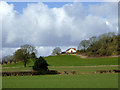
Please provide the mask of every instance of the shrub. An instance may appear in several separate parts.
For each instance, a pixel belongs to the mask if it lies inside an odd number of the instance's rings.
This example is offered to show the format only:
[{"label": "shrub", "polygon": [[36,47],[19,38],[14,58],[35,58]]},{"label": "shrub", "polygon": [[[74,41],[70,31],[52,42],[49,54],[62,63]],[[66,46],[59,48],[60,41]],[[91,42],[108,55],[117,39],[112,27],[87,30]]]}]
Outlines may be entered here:
[{"label": "shrub", "polygon": [[33,70],[38,71],[38,74],[46,74],[48,72],[46,71],[50,71],[48,69],[48,65],[44,58],[40,56],[39,59],[38,57],[34,64],[33,69]]}]

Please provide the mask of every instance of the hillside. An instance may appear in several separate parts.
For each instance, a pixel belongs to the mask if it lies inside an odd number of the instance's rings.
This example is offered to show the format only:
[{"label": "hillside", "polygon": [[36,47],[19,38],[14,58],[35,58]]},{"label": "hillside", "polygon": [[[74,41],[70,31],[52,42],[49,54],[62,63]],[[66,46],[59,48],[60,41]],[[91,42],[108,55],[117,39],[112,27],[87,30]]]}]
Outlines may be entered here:
[{"label": "hillside", "polygon": [[[80,56],[70,55],[60,55],[56,56],[52,56],[44,57],[47,62],[49,65],[50,66],[89,66],[104,65],[118,65],[118,58],[116,57],[106,57],[102,58],[104,57],[98,58],[83,58],[85,59],[78,57]],[[3,67],[24,67],[22,62],[18,62],[18,63],[4,65]],[[31,59],[27,66],[33,66],[34,65],[34,61],[32,60]]]},{"label": "hillside", "polygon": [[45,58],[50,66],[88,66],[103,65],[117,65],[118,63],[118,58],[116,57],[106,57],[102,58],[104,57],[98,58],[83,58],[85,59],[78,57],[80,56],[68,55],[60,55],[58,56],[50,56]]}]

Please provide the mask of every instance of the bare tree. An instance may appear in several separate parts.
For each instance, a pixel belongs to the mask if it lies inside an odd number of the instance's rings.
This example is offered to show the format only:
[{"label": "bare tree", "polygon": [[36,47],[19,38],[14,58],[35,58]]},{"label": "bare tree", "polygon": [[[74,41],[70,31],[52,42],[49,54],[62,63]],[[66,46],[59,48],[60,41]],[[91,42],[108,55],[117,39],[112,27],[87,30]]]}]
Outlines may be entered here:
[{"label": "bare tree", "polygon": [[60,47],[57,47],[53,49],[52,54],[53,55],[57,55],[55,54],[59,55],[61,52],[61,51]]},{"label": "bare tree", "polygon": [[81,41],[78,47],[78,51],[79,50],[83,48],[84,50],[84,51],[88,48],[89,44],[89,40],[84,40],[82,41]]}]

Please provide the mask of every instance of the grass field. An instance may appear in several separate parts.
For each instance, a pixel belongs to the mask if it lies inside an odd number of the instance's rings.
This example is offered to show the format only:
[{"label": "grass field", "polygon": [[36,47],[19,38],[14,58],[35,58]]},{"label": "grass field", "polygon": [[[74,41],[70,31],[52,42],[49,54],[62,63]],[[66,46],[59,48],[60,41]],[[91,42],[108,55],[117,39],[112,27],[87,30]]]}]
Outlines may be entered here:
[{"label": "grass field", "polygon": [[50,56],[45,58],[50,66],[87,66],[102,65],[118,65],[118,58],[116,57],[111,57],[107,58],[109,57],[99,58],[83,58],[85,59],[81,58],[79,57],[81,56],[67,55],[61,55],[59,56]]},{"label": "grass field", "polygon": [[3,77],[3,88],[118,88],[118,74],[90,74],[88,75],[48,75],[32,76],[15,76],[7,77]]},{"label": "grass field", "polygon": [[[104,65],[118,65],[118,57],[106,57],[102,58],[104,57],[98,58],[85,58],[85,59],[78,57],[80,56],[70,55],[61,55],[57,56],[51,56],[45,57],[45,59],[50,66],[89,66]],[[23,67],[23,63],[22,62],[18,62],[20,63],[12,64],[5,65],[2,67]],[[27,66],[33,66],[34,65],[34,61],[32,59],[28,64]]]},{"label": "grass field", "polygon": [[[85,59],[78,57],[80,56],[68,55],[62,55],[58,56],[53,56],[45,57],[45,60],[48,62],[50,71],[51,70],[56,70],[60,72],[67,71],[68,73],[75,69],[76,73],[75,75],[48,75],[30,76],[13,76],[3,77],[2,80],[3,81],[2,84],[3,88],[117,88],[118,86],[118,74],[109,73],[105,74],[79,74],[81,73],[94,72],[97,70],[111,70],[118,69],[118,59],[117,57],[113,57],[95,58],[85,58]],[[4,71],[25,71],[32,70],[32,67],[29,67],[34,65],[34,61],[32,59],[28,64],[26,68],[25,69],[22,62],[15,63],[17,64],[12,64],[4,65],[2,69]]]},{"label": "grass field", "polygon": [[[86,66],[88,67],[84,66],[49,66],[49,69],[52,70],[57,70],[59,72],[67,71],[68,73],[72,71],[72,70],[76,71],[76,74],[82,73],[93,72],[97,71],[98,70],[117,70],[118,68],[118,66],[111,66],[107,65],[109,66],[95,66],[97,67],[91,66]],[[3,67],[3,69],[1,70],[6,71],[28,71],[33,69],[30,67],[25,67],[27,68],[21,67],[13,67],[15,68],[11,67]]]}]

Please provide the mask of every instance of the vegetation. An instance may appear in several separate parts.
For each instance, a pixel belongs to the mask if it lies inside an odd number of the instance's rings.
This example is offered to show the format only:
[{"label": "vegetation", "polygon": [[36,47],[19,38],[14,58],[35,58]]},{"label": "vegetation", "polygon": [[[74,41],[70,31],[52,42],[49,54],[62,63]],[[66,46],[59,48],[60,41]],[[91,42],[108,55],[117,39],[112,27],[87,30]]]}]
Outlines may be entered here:
[{"label": "vegetation", "polygon": [[10,63],[14,62],[13,56],[9,55],[4,57],[3,57],[1,61],[2,61],[1,64],[8,64],[8,61]]},{"label": "vegetation", "polygon": [[105,65],[118,65],[118,57],[106,57],[102,58],[104,57],[98,58],[80,58],[80,56],[72,55],[60,55],[58,56],[50,56],[45,58],[47,62],[48,62],[50,66],[90,66]]},{"label": "vegetation", "polygon": [[89,44],[89,40],[85,40],[81,41],[78,47],[78,49],[84,48],[83,49],[84,51],[88,48]]},{"label": "vegetation", "polygon": [[33,68],[33,70],[38,71],[38,73],[44,74],[45,73],[48,71],[48,65],[46,61],[45,62],[45,58],[44,60],[41,56],[35,61]]},{"label": "vegetation", "polygon": [[[83,59],[78,56],[68,55],[59,55],[57,56],[53,56],[45,57],[45,59],[51,66],[49,66],[49,69],[52,70],[56,70],[60,72],[67,71],[69,74],[72,70],[76,71],[76,74],[74,75],[53,75],[35,76],[17,76],[3,77],[2,82],[3,88],[117,88],[118,78],[118,74],[86,74],[82,75],[78,73],[80,73],[95,72],[93,71],[100,70],[111,70],[118,69],[118,67],[117,66],[113,67],[107,66],[89,67],[91,65],[117,65],[117,60],[119,60],[115,57],[105,58],[89,58]],[[17,71],[19,70],[23,71],[24,70],[31,70],[30,67],[24,68],[22,64],[22,62],[17,62],[19,63],[8,64],[4,66],[3,65],[3,70],[3,71],[8,70],[8,71],[11,70]],[[34,60],[31,59],[29,64],[27,65],[31,66],[34,65]],[[82,65],[89,66],[87,67],[81,67],[78,65]],[[4,68],[5,66],[10,67],[8,68]],[[12,68],[12,67],[16,67],[17,68]]]},{"label": "vegetation", "polygon": [[[118,68],[118,57],[107,57],[87,58],[82,58],[77,54],[84,54],[90,56],[104,56],[117,55],[118,47],[118,40],[120,36],[113,33],[106,33],[108,34],[104,34],[97,37],[92,37],[88,40],[85,40],[81,41],[78,47],[78,50],[76,55],[59,55],[61,54],[61,50],[58,46],[53,50],[52,54],[57,56],[39,57],[38,59],[36,56],[36,48],[28,44],[21,46],[21,48],[16,51],[13,56],[8,56],[4,57],[2,62],[0,64],[4,64],[2,70],[5,71],[31,71],[32,69],[39,72],[41,74],[45,74],[47,70],[48,71],[52,71],[56,70],[59,72],[63,72],[70,73],[67,75],[58,75],[30,76],[17,76],[3,77],[2,84],[4,89],[5,88],[102,88],[118,88],[118,74],[114,73],[100,74],[87,74],[81,75],[81,73],[85,73],[94,72],[97,70],[117,70]],[[74,74],[76,75],[71,75],[69,74],[73,71],[77,72]]]},{"label": "vegetation", "polygon": [[[77,54],[81,54],[89,56],[107,56],[118,55],[119,48],[118,47],[118,41],[120,37],[120,35],[116,35],[116,34],[112,32],[108,32],[110,33],[103,34],[99,36],[98,37],[94,36],[90,38],[88,39],[90,40],[85,40],[81,41],[79,45],[78,46]],[[36,51],[35,47],[34,47],[30,45],[26,44],[26,45],[21,46],[21,48],[16,51],[13,56],[11,56],[9,55],[2,58],[2,62],[0,62],[2,64],[15,63],[21,61],[23,62],[25,68],[28,63],[29,63],[30,59],[34,59],[38,58],[36,56],[37,51]],[[61,52],[61,51],[60,47],[56,47],[54,50],[53,48],[52,55],[59,55],[62,54],[60,53],[65,54],[65,52]],[[73,59],[71,58],[65,58],[68,59]]]},{"label": "vegetation", "polygon": [[[69,74],[72,70],[76,71],[76,74],[85,73],[98,71],[96,70],[118,70],[118,66],[112,66],[106,65],[104,66],[48,66],[49,70],[57,70],[58,72],[62,72],[67,71]],[[4,67],[3,66],[2,71],[32,71],[32,67],[25,67],[27,68],[21,67],[15,67],[17,68],[10,67],[8,68]]]},{"label": "vegetation", "polygon": [[[118,65],[118,57],[106,57],[92,58],[80,58],[80,56],[72,55],[59,55],[55,56],[51,56],[45,57],[44,58],[50,66],[90,66],[105,65]],[[5,67],[23,67],[23,62],[19,62],[17,63],[9,64],[2,66]],[[35,61],[36,60],[33,60],[31,59],[28,64],[28,68],[29,66],[33,66]]]},{"label": "vegetation", "polygon": [[90,40],[85,40],[81,41],[79,45],[78,44],[78,49],[77,53],[80,54],[82,54],[90,56],[105,56],[118,55],[118,41],[120,37],[120,35],[115,35],[115,33],[111,32],[107,33],[106,33],[99,36],[98,37],[94,36],[89,39]]},{"label": "vegetation", "polygon": [[60,47],[57,47],[53,49],[52,54],[53,55],[57,55],[61,54],[61,50]]},{"label": "vegetation", "polygon": [[36,76],[19,76],[3,77],[2,80],[2,87],[5,88],[118,88],[118,74],[87,74],[85,75],[68,75],[70,76],[66,75],[52,75]]},{"label": "vegetation", "polygon": [[15,52],[13,56],[8,55],[8,56],[3,57],[2,60],[1,64],[8,64],[8,61],[10,63],[15,62],[13,63],[21,62],[22,61],[24,65],[25,68],[27,63],[28,65],[29,60],[32,59],[36,59],[36,55],[37,51],[36,51],[35,47],[34,47],[30,45],[26,44],[26,45],[21,46],[21,48],[16,51]]}]

